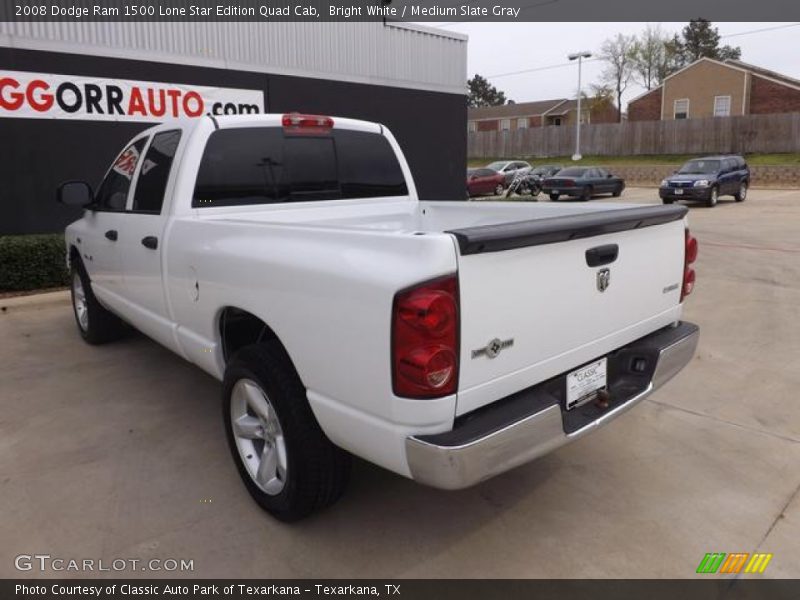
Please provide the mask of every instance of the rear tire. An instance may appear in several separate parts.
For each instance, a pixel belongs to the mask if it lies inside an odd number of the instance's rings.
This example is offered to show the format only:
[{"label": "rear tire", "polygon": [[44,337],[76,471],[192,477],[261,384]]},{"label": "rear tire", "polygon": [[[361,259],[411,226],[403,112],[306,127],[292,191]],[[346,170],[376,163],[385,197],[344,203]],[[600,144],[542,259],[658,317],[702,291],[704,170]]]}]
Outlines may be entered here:
[{"label": "rear tire", "polygon": [[253,498],[262,508],[281,521],[296,521],[336,502],[345,490],[349,478],[351,457],[327,438],[315,418],[306,398],[306,390],[283,347],[276,340],[246,347],[237,352],[226,368],[223,384],[223,414],[229,446],[243,482]]},{"label": "rear tire", "polygon": [[505,190],[505,188],[502,184],[498,184],[495,189],[495,196],[502,196]]},{"label": "rear tire", "polygon": [[591,186],[587,186],[583,188],[582,193],[579,198],[579,200],[584,201],[589,201],[591,198],[592,193],[592,189]]},{"label": "rear tire", "polygon": [[79,258],[74,258],[71,267],[71,296],[74,314],[80,335],[88,344],[97,345],[120,339],[125,332],[125,325],[121,320],[102,306],[96,298],[92,290],[89,276]]},{"label": "rear tire", "polygon": [[734,196],[735,202],[742,202],[746,199],[748,190],[748,183],[743,181],[740,185],[739,190]]},{"label": "rear tire", "polygon": [[719,191],[717,186],[713,186],[706,201],[706,207],[715,207],[718,201]]},{"label": "rear tire", "polygon": [[663,204],[672,204],[676,201],[673,199],[665,198],[661,201],[663,201]]}]

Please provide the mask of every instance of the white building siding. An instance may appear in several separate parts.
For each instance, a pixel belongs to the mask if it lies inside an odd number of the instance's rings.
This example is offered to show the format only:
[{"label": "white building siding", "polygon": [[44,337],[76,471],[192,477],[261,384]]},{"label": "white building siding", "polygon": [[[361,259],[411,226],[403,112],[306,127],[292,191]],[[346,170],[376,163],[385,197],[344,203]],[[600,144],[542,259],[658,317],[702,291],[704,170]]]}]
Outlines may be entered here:
[{"label": "white building siding", "polygon": [[384,24],[379,22],[97,22],[16,22],[1,21],[0,26],[0,46],[117,57],[288,75],[295,75],[462,94],[466,94],[467,64],[467,37],[461,34],[405,23]]}]

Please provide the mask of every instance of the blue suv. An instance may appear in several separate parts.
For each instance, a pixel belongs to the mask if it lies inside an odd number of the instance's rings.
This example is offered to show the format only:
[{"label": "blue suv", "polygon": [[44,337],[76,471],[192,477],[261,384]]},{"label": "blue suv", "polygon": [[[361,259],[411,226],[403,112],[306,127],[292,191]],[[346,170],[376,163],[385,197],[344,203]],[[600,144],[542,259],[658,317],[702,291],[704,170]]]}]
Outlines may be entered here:
[{"label": "blue suv", "polygon": [[664,179],[660,185],[659,194],[664,204],[670,204],[678,200],[686,200],[703,201],[709,207],[715,206],[720,196],[731,195],[738,203],[745,200],[750,182],[750,170],[744,158],[740,156],[711,156],[690,160],[672,175]]}]

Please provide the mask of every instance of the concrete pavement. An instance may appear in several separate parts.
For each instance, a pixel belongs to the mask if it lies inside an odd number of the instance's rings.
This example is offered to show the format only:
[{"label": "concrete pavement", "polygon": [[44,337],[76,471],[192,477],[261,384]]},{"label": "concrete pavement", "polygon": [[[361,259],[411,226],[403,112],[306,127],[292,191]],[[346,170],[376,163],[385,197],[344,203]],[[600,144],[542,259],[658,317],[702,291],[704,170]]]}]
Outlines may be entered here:
[{"label": "concrete pavement", "polygon": [[[687,302],[685,317],[701,326],[701,342],[694,362],[667,386],[605,428],[550,455],[464,492],[431,490],[357,460],[349,490],[336,507],[291,527],[274,521],[254,504],[238,478],[224,438],[217,381],[139,334],[103,347],[86,346],[78,336],[65,293],[0,301],[0,433],[0,577],[39,575],[14,569],[15,555],[41,553],[67,558],[193,559],[195,577],[692,577],[705,552],[773,552],[765,577],[800,577],[800,353],[800,237],[800,191],[753,191],[747,203],[691,208],[690,224],[700,243],[697,289]],[[621,201],[656,201],[653,190],[629,189]],[[164,576],[170,574],[124,571],[116,576]],[[45,576],[87,576],[83,573],[48,572]]]}]

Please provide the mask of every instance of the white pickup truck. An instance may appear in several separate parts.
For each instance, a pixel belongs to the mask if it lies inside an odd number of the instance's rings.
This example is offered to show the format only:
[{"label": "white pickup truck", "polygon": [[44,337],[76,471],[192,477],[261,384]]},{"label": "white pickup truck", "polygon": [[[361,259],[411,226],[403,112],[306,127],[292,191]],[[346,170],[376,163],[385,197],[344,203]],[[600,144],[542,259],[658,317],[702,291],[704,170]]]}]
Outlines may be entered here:
[{"label": "white pickup truck", "polygon": [[597,428],[637,403],[682,369],[694,354],[699,328],[681,320],[682,302],[694,285],[695,239],[688,234],[685,206],[585,205],[419,201],[407,163],[392,133],[375,122],[295,114],[212,117],[158,126],[137,135],[113,162],[95,194],[86,182],[66,182],[57,191],[61,203],[86,208],[83,217],[66,228],[74,312],[81,336],[94,345],[120,337],[126,322],[222,381],[224,420],[231,451],[244,483],[257,502],[280,520],[296,520],[338,499],[347,483],[351,453],[423,484],[448,489],[464,488],[525,463]]}]

